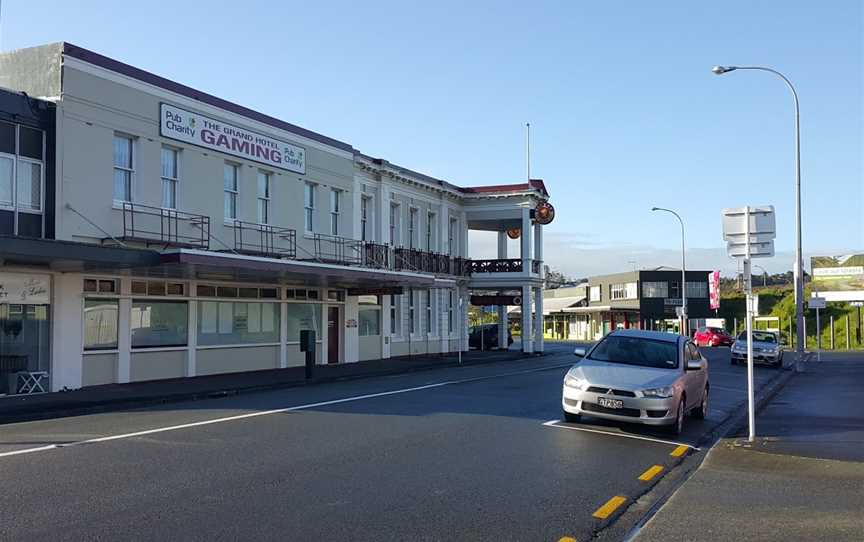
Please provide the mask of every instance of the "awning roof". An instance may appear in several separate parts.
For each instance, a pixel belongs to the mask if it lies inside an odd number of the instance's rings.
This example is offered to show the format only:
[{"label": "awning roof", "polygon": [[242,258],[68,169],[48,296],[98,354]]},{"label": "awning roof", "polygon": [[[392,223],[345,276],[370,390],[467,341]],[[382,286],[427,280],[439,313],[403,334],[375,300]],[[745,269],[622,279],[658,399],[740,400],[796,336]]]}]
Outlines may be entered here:
[{"label": "awning roof", "polygon": [[564,309],[563,312],[570,313],[587,314],[585,313],[604,312],[614,311],[621,312],[638,312],[639,308],[629,307],[620,307],[606,305],[603,306],[573,307]]},{"label": "awning roof", "polygon": [[571,297],[549,298],[544,298],[543,303],[544,307],[543,308],[544,315],[554,312],[560,312],[567,308],[572,307],[585,300],[585,296],[569,296]]},{"label": "awning roof", "polygon": [[325,287],[407,287],[430,288],[444,282],[431,275],[417,273],[346,266],[314,262],[251,256],[191,249],[181,249],[161,254],[160,270],[175,273],[185,277],[207,280],[274,283],[295,283]]}]

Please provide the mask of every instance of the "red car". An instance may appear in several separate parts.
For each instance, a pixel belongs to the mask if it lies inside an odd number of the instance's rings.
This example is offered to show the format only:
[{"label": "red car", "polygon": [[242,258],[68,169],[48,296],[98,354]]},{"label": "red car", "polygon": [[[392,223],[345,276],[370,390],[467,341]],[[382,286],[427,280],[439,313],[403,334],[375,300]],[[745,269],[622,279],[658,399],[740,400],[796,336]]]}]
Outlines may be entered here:
[{"label": "red car", "polygon": [[711,327],[700,327],[694,335],[694,341],[697,346],[731,346],[734,342],[734,338],[721,328]]}]

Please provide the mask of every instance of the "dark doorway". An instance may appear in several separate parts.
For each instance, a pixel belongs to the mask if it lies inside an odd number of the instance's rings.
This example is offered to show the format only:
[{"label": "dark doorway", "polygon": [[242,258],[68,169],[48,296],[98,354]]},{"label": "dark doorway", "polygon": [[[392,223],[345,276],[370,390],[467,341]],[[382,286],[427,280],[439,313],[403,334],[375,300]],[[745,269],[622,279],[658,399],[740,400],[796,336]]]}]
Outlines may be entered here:
[{"label": "dark doorway", "polygon": [[339,333],[340,329],[339,322],[339,313],[340,311],[338,307],[328,307],[328,364],[339,363]]}]

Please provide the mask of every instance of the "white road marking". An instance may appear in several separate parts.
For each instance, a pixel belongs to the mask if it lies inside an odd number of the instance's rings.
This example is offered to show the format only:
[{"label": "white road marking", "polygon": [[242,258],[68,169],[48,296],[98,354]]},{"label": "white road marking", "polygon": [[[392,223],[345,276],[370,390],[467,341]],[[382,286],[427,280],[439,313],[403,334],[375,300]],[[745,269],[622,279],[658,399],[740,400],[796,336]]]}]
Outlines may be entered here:
[{"label": "white road marking", "polygon": [[726,387],[711,384],[710,388],[713,389],[711,390],[716,389],[726,391],[741,393],[746,393],[746,390],[743,389]]},{"label": "white road marking", "polygon": [[439,382],[413,387],[337,399],[249,413],[206,420],[127,433],[94,438],[62,444],[54,444],[5,452],[0,452],[0,458],[75,446],[112,441],[202,426],[282,413],[305,410],[326,406],[413,392],[453,385],[544,371],[573,366],[569,363],[567,364],[541,367],[525,370]]},{"label": "white road marking", "polygon": [[543,423],[542,425],[550,427],[593,433],[625,438],[648,441],[658,443],[678,446],[682,445],[699,452],[701,448],[682,442],[672,441],[637,435],[626,434],[600,430],[571,425],[561,425],[559,419],[554,419]]}]

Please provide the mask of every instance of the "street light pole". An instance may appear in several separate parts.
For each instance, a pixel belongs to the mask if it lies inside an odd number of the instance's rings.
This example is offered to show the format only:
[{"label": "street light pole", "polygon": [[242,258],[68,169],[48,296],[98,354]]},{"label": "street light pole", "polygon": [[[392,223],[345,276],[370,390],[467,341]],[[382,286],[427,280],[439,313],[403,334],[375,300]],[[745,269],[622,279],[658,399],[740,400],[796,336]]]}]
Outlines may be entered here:
[{"label": "street light pole", "polygon": [[784,81],[792,93],[795,110],[795,162],[796,178],[795,187],[796,209],[796,248],[795,261],[793,269],[795,288],[796,320],[797,324],[796,359],[796,372],[803,372],[804,343],[803,276],[802,245],[801,200],[800,136],[800,112],[798,96],[796,91],[790,80],[780,72],[770,68],[758,66],[714,66],[711,71],[717,75],[721,75],[736,70],[755,70],[773,73]]},{"label": "street light pole", "polygon": [[673,214],[679,221],[681,228],[682,265],[682,281],[681,285],[682,305],[682,312],[681,316],[682,320],[681,330],[681,334],[689,337],[687,308],[686,287],[686,270],[685,247],[685,233],[683,221],[678,213],[672,210],[664,208],[654,207],[653,206],[652,211],[663,211]]},{"label": "street light pole", "polygon": [[768,272],[761,266],[754,264],[751,266],[756,267],[760,269],[763,273],[763,287],[767,286],[767,282]]}]

